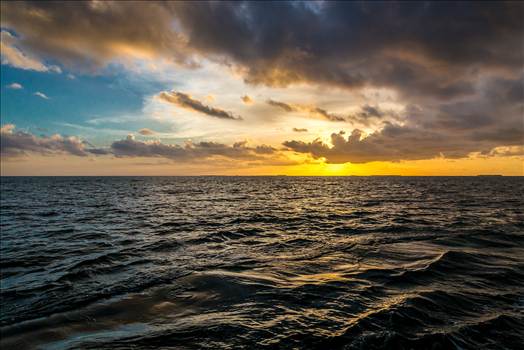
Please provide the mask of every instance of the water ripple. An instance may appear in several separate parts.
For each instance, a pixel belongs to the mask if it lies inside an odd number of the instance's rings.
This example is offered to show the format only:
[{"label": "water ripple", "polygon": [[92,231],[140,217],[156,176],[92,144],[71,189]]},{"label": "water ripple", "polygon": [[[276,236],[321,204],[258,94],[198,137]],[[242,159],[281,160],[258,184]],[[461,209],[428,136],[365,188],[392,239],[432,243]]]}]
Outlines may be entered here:
[{"label": "water ripple", "polygon": [[274,348],[291,349],[520,349],[524,335],[524,181],[520,178],[303,178],[271,177],[7,178],[1,178],[1,303],[0,326],[2,348],[96,349],[163,348],[200,349]]}]

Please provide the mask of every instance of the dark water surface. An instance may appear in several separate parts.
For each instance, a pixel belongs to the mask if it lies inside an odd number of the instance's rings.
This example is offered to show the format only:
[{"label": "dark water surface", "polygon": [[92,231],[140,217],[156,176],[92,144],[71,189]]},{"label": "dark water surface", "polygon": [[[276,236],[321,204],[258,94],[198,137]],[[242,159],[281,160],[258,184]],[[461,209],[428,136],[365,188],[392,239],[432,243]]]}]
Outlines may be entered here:
[{"label": "dark water surface", "polygon": [[175,177],[99,178],[68,177],[64,178],[1,178],[1,349],[149,349],[153,348],[212,349],[272,348],[285,349],[523,349],[524,326],[524,178],[488,177],[442,178],[379,177],[314,178],[286,177]]}]

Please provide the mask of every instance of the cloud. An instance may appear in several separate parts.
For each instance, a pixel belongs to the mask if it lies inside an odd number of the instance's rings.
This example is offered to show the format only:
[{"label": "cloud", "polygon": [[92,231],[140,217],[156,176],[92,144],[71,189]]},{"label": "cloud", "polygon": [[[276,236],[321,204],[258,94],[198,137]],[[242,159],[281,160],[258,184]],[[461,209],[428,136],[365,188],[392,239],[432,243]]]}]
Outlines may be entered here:
[{"label": "cloud", "polygon": [[43,93],[38,91],[34,93],[34,95],[40,97],[44,99],[49,99],[49,97]]},{"label": "cloud", "polygon": [[354,113],[350,113],[345,116],[338,114],[329,112],[324,109],[313,105],[296,104],[287,103],[270,99],[265,102],[271,106],[278,108],[289,113],[293,112],[306,113],[312,117],[326,119],[326,120],[338,122],[349,121],[357,122],[364,125],[369,125],[369,119],[383,119],[386,117],[390,117],[397,120],[400,117],[394,111],[385,111],[377,106],[372,106],[367,104],[360,107],[360,110]]},{"label": "cloud", "polygon": [[254,160],[261,159],[261,155],[271,155],[277,151],[269,146],[263,146],[251,147],[247,146],[246,142],[239,142],[229,146],[224,144],[213,142],[199,142],[197,143],[187,142],[184,146],[164,144],[159,141],[142,142],[136,140],[130,134],[126,139],[113,142],[110,148],[115,156],[120,157],[160,157],[182,161],[188,161],[218,157],[243,160]]},{"label": "cloud", "polygon": [[[521,117],[524,113],[523,62],[524,3],[520,2],[318,2],[313,6],[307,2],[148,2],[137,5],[131,2],[50,2],[2,1],[1,9],[2,40],[2,62],[41,71],[49,68],[44,62],[56,62],[79,69],[95,70],[114,62],[125,62],[134,58],[170,61],[196,68],[199,60],[210,60],[222,64],[241,76],[247,84],[282,87],[304,84],[312,86],[321,93],[326,89],[339,89],[350,96],[367,89],[387,90],[395,104],[406,106],[403,112],[395,112],[369,99],[357,111],[342,115],[311,105],[269,100],[269,104],[286,112],[296,112],[327,120],[355,122],[368,126],[379,127],[367,136],[334,137],[331,145],[309,140],[288,141],[295,149],[334,161],[357,161],[415,159],[438,156],[457,157],[473,152],[488,152],[495,147],[511,147],[523,143],[524,128]],[[164,92],[158,97],[173,104],[214,117],[226,119],[240,119],[230,112],[209,106],[180,92]]]},{"label": "cloud", "polygon": [[28,153],[35,153],[47,155],[54,154],[70,154],[78,156],[87,156],[90,152],[85,148],[86,143],[74,136],[66,137],[56,134],[48,137],[46,136],[40,137],[21,131],[16,131],[14,124],[6,124],[0,128],[0,152],[3,157],[16,157],[25,155]]},{"label": "cloud", "polygon": [[168,92],[164,91],[158,95],[160,99],[178,106],[204,114],[221,119],[242,120],[242,117],[236,116],[231,112],[226,111],[218,108],[208,106],[197,100],[192,98],[190,95],[184,93],[173,91]]},{"label": "cloud", "polygon": [[305,128],[293,128],[292,130],[295,132],[306,132],[309,130]]},{"label": "cloud", "polygon": [[21,35],[16,46],[36,57],[40,57],[56,59],[66,66],[88,71],[105,66],[119,59],[136,58],[140,59],[161,58],[190,66],[194,64],[185,47],[187,40],[183,35],[174,30],[176,24],[170,4],[155,1],[138,4],[131,2],[105,1],[51,2],[22,1],[9,3],[1,2],[1,25]]},{"label": "cloud", "polygon": [[4,132],[5,134],[10,133],[15,129],[15,125],[13,124],[6,124],[0,127],[0,132],[3,136]]},{"label": "cloud", "polygon": [[286,112],[290,112],[299,111],[299,109],[291,105],[286,103],[273,100],[270,99],[266,101],[267,104],[272,106],[277,107],[281,109]]},{"label": "cloud", "polygon": [[145,136],[154,135],[156,134],[156,132],[150,129],[146,128],[143,128],[139,130],[138,133]]},{"label": "cloud", "polygon": [[479,71],[513,71],[522,69],[523,54],[521,37],[524,27],[522,16],[524,5],[518,2],[456,2],[452,4],[437,2],[406,3],[400,2],[324,2],[315,7],[306,2],[283,1],[265,3],[253,2],[146,2],[138,6],[132,2],[68,2],[58,3],[19,1],[13,2],[2,2],[1,26],[20,34],[19,47],[39,57],[49,57],[77,67],[94,67],[106,65],[117,59],[134,58],[162,58],[195,67],[195,55],[235,66],[247,83],[280,86],[304,82],[353,89],[369,86],[393,88],[407,98],[431,97],[444,99],[474,94],[474,83]]},{"label": "cloud", "polygon": [[[283,145],[296,152],[308,154],[315,158],[324,158],[329,163],[364,163],[376,161],[393,161],[429,159],[439,157],[452,158],[463,158],[474,152],[497,155],[491,152],[499,143],[495,138],[484,136],[480,139],[475,139],[474,134],[469,135],[462,133],[452,136],[436,131],[408,126],[403,126],[387,123],[383,130],[374,132],[366,136],[360,129],[354,129],[346,139],[344,131],[331,134],[331,146],[318,139],[308,142],[294,140],[284,142]],[[507,144],[518,146],[522,140],[524,129],[522,128],[516,132],[511,140],[505,140]]]},{"label": "cloud", "polygon": [[6,86],[9,89],[15,89],[13,90],[23,89],[23,86],[20,84],[15,82],[15,83],[10,84]]},{"label": "cloud", "polygon": [[187,3],[179,2],[174,4],[175,16],[188,34],[191,46],[201,52],[222,57],[240,66],[247,82],[272,86],[286,86],[293,83],[310,82],[352,89],[369,86],[394,88],[405,96],[429,96],[444,98],[473,94],[472,80],[476,75],[474,68],[486,70],[501,69],[510,70],[521,69],[523,54],[521,37],[524,26],[522,18],[523,4],[515,2],[482,3],[458,2],[451,4],[435,2],[413,4],[407,3],[325,2],[314,8],[306,3],[280,2],[266,4],[247,2],[242,4],[242,12],[235,3],[222,3],[218,6],[211,2]]},{"label": "cloud", "polygon": [[[401,123],[388,121],[383,122],[383,128],[366,135],[356,128],[346,139],[343,132],[331,134],[331,146],[317,139],[307,142],[300,140],[286,141],[284,145],[295,152],[309,154],[315,158],[324,158],[331,163],[362,163],[376,161],[392,161],[430,159],[435,157],[462,158],[472,153],[478,153],[486,155],[502,155],[502,151],[497,152],[493,149],[513,149],[524,144],[524,125],[522,117],[524,113],[524,87],[522,82],[524,74],[511,79],[496,77],[484,79],[479,90],[478,96],[471,98],[430,105],[408,105],[402,113]],[[383,117],[386,112],[367,105],[357,115],[363,114],[369,117]]]},{"label": "cloud", "polygon": [[510,156],[508,157],[515,156],[524,157],[524,145],[518,145],[520,146],[501,147],[497,147],[484,154],[484,155],[491,156]]},{"label": "cloud", "polygon": [[132,2],[91,2],[57,3],[16,1],[2,3],[2,27],[21,34],[16,46],[39,57],[49,57],[77,67],[102,66],[121,58],[162,58],[195,67],[195,55],[235,66],[248,83],[281,86],[303,82],[354,89],[370,86],[392,88],[407,99],[428,98],[446,99],[474,94],[479,72],[521,72],[524,52],[520,38],[524,29],[523,4],[518,2],[458,2],[451,4],[435,2],[417,3],[387,2],[383,3],[347,2],[325,2],[318,6],[303,3],[281,1],[272,3],[238,2],[148,2],[137,6]]},{"label": "cloud", "polygon": [[379,109],[379,108],[375,106],[366,105],[362,107],[362,110],[361,115],[365,116],[366,117],[373,117],[380,118],[384,116],[384,112]]},{"label": "cloud", "polygon": [[249,96],[247,95],[245,95],[241,97],[242,102],[247,105],[249,105],[254,103],[253,99]]},{"label": "cloud", "polygon": [[264,162],[281,161],[283,156],[273,147],[266,145],[249,146],[246,141],[238,142],[231,145],[204,141],[196,143],[187,141],[184,145],[170,144],[165,144],[159,141],[137,141],[131,133],[125,139],[112,142],[108,148],[96,148],[88,142],[73,136],[65,137],[57,134],[50,136],[36,136],[30,133],[15,130],[15,124],[5,124],[0,128],[1,136],[0,152],[2,157],[9,158],[26,156],[30,154],[54,155],[61,154],[66,154],[83,157],[90,156],[105,156],[109,155],[117,157],[158,157],[172,160],[188,162],[200,160],[219,158],[225,158],[233,160],[240,160]]},{"label": "cloud", "polygon": [[333,113],[330,113],[323,109],[315,106],[311,106],[299,104],[291,104],[270,99],[266,101],[267,104],[281,109],[286,112],[300,112],[307,113],[314,117],[318,117],[332,121],[338,121],[336,122],[345,121],[347,120],[343,117]]},{"label": "cloud", "polygon": [[33,70],[43,72],[51,71],[53,72],[60,73],[62,69],[55,65],[48,66],[41,62],[36,58],[29,55],[23,52],[18,48],[16,46],[17,38],[8,32],[3,30],[0,33],[0,41],[1,63],[7,65],[17,68],[28,70]]},{"label": "cloud", "polygon": [[371,121],[377,122],[378,121],[384,122],[385,121],[404,121],[405,117],[406,111],[402,112],[398,112],[390,109],[388,110],[376,105],[365,104],[365,105],[360,106],[358,110],[349,114],[347,117],[347,119],[362,125],[367,126],[371,125]]},{"label": "cloud", "polygon": [[[425,159],[433,158],[441,154],[444,148],[438,141],[438,137],[431,134],[422,134],[415,130],[400,128],[396,126],[390,126],[385,131],[372,134],[365,138],[361,130],[355,129],[346,140],[344,131],[331,134],[331,147],[318,139],[311,142],[293,141],[289,141],[283,142],[285,146],[296,152],[309,154],[315,158],[325,158],[328,163],[363,163],[375,161],[391,161]],[[417,148],[413,148],[416,144]],[[466,152],[463,156],[467,156]]]}]

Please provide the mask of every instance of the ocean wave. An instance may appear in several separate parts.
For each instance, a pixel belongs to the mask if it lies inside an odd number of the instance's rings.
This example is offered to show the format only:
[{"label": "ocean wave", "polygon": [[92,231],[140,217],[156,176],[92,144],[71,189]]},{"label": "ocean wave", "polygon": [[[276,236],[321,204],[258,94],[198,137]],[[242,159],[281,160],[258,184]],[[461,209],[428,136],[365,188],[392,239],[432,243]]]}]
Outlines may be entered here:
[{"label": "ocean wave", "polygon": [[34,349],[147,349],[151,348],[216,349],[519,349],[524,335],[524,251],[523,211],[524,183],[521,178],[498,178],[487,181],[477,178],[297,178],[289,177],[73,178],[3,178],[1,206],[1,283],[0,344],[1,348]]}]

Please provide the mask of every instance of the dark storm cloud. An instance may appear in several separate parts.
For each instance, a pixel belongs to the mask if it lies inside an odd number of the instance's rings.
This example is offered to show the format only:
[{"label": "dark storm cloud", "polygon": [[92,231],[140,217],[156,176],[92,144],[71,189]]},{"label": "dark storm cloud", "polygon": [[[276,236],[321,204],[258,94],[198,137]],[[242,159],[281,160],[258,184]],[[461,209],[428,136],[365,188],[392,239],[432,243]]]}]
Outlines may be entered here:
[{"label": "dark storm cloud", "polygon": [[271,85],[286,85],[293,82],[310,81],[352,88],[368,85],[389,86],[407,94],[430,95],[442,98],[473,93],[471,68],[502,69],[521,69],[522,53],[523,3],[487,2],[324,2],[315,7],[305,2],[283,2],[211,3],[204,2],[192,3],[177,2],[173,4],[177,18],[187,31],[190,46],[206,53],[224,56],[245,67],[246,81]]},{"label": "dark storm cloud", "polygon": [[523,81],[524,76],[518,76],[514,79],[502,79],[498,78],[484,79],[477,97],[453,102],[441,103],[435,106],[432,111],[431,107],[425,107],[425,111],[413,111],[408,116],[407,122],[412,125],[416,125],[425,129],[438,131],[451,137],[465,137],[475,140],[498,140],[509,145],[522,140],[524,136],[524,103],[523,92],[524,88]]},{"label": "dark storm cloud", "polygon": [[517,2],[322,2],[315,6],[305,2],[141,2],[18,2],[2,2],[2,26],[16,31],[22,38],[20,44],[24,49],[66,62],[105,64],[117,56],[139,52],[167,57],[183,63],[196,53],[211,58],[224,59],[243,68],[246,81],[254,84],[281,85],[304,81],[354,88],[367,85],[393,87],[408,96],[432,96],[442,98],[471,94],[473,90],[472,80],[479,69],[522,70],[522,40],[524,4]]},{"label": "dark storm cloud", "polygon": [[168,92],[163,91],[158,96],[163,100],[176,105],[214,117],[224,119],[238,120],[242,120],[242,118],[236,116],[231,112],[226,111],[221,109],[208,106],[199,101],[184,93],[174,91]]}]

